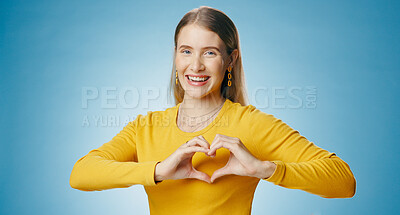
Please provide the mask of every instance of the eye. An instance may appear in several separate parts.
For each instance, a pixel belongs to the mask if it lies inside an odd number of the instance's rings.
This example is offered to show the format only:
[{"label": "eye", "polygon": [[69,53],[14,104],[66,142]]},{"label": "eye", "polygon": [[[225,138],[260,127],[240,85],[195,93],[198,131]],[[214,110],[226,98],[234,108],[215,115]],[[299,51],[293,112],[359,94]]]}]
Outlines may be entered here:
[{"label": "eye", "polygon": [[207,55],[216,55],[216,53],[212,51],[208,51],[204,53]]},{"label": "eye", "polygon": [[186,50],[182,50],[181,53],[188,54],[190,54],[190,51],[185,49]]}]

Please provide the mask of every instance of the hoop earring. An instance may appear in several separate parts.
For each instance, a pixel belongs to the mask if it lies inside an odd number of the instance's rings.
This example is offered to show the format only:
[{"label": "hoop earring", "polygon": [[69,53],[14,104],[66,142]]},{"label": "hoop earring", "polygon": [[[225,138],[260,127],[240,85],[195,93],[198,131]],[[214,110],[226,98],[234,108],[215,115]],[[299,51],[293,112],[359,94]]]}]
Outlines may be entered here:
[{"label": "hoop earring", "polygon": [[176,69],[176,85],[178,85],[178,74]]},{"label": "hoop earring", "polygon": [[232,84],[231,80],[232,76],[231,74],[232,68],[230,65],[228,68],[228,86],[229,88]]}]

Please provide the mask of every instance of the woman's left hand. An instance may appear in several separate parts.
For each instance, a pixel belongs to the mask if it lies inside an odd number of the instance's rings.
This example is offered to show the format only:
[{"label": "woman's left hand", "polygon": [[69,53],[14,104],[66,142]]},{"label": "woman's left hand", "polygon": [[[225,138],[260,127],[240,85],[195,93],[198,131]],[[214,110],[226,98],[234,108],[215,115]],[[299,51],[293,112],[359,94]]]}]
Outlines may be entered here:
[{"label": "woman's left hand", "polygon": [[225,175],[229,175],[231,174],[243,176],[258,177],[256,178],[264,179],[268,178],[272,175],[275,170],[276,166],[273,162],[265,161],[261,161],[254,157],[250,152],[244,145],[239,138],[226,136],[227,135],[217,134],[211,144],[208,154],[213,157],[216,155],[216,150],[222,148],[227,148],[230,152],[230,156],[228,161],[226,165],[220,169],[216,170],[211,177],[212,184],[216,179]]}]

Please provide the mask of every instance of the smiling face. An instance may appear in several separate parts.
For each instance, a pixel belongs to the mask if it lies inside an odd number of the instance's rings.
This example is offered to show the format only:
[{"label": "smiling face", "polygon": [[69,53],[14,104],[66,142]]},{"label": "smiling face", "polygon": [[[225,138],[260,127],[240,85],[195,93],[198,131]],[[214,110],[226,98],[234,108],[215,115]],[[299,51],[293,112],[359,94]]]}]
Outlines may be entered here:
[{"label": "smiling face", "polygon": [[182,28],[178,36],[176,51],[175,63],[178,74],[178,78],[185,92],[184,98],[200,99],[205,97],[216,98],[221,97],[220,93],[220,89],[227,67],[232,64],[224,43],[217,34],[207,29],[196,24],[191,24]]}]

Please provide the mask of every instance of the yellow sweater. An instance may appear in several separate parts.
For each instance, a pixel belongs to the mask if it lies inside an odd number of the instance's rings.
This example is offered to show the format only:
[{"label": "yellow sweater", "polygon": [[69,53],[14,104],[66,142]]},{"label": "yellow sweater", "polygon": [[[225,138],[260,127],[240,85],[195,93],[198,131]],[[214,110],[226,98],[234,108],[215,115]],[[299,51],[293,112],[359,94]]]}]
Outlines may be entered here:
[{"label": "yellow sweater", "polygon": [[[332,153],[318,147],[280,120],[271,115],[263,112],[251,105],[244,106],[227,99],[214,121],[201,131],[190,133],[180,130],[177,126],[176,121],[177,111],[180,104],[162,111],[149,111],[146,116],[138,115],[135,120],[130,122],[111,140],[98,148],[91,151],[75,163],[70,178],[70,184],[73,188],[84,191],[90,191],[129,187],[136,184],[143,185],[148,196],[150,211],[151,215],[186,214],[196,215],[215,214],[250,214],[253,196],[260,179],[252,177],[247,177],[232,175],[223,176],[211,184],[194,179],[166,180],[156,184],[154,180],[154,171],[156,163],[163,160],[173,153],[180,145],[196,136],[202,135],[210,144],[217,133],[239,138],[251,153],[260,160],[266,160],[274,162],[278,166],[272,176],[265,180],[287,188],[298,189],[327,198],[345,198],[355,196],[356,182],[348,164]],[[217,149],[217,154],[215,158],[208,157],[203,153],[196,153],[193,158],[192,164],[197,170],[202,171],[211,176],[214,171],[224,166],[229,158],[229,152],[226,148]]]}]

